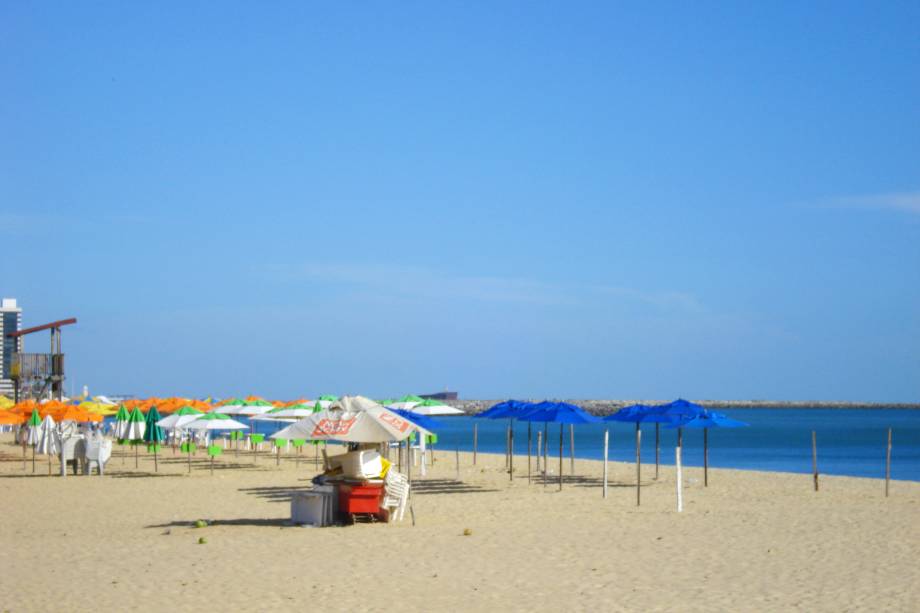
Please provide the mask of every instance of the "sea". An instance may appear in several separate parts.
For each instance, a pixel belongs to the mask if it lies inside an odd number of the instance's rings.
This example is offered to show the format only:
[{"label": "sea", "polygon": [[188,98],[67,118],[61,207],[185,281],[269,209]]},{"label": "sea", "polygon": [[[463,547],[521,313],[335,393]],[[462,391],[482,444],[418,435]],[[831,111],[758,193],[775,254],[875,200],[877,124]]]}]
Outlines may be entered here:
[{"label": "sea", "polygon": [[[801,407],[778,409],[719,409],[729,417],[748,423],[749,427],[709,429],[709,467],[799,473],[812,473],[812,430],[816,435],[818,470],[822,474],[877,478],[884,478],[888,428],[892,430],[891,479],[920,481],[920,411],[907,409],[834,409]],[[484,453],[505,453],[507,420],[494,420],[461,416],[457,417],[438,417],[436,452],[472,451],[474,423],[477,427],[477,449]],[[609,428],[611,461],[635,462],[635,425],[611,422],[575,426],[575,457],[589,459],[603,459],[603,432]],[[691,466],[703,466],[703,430],[683,429],[683,464]],[[660,455],[662,464],[673,464],[677,435],[676,430],[660,427]],[[655,424],[643,424],[641,452],[643,464],[655,464]],[[527,422],[514,422],[514,454],[527,455]],[[549,455],[559,457],[559,424],[549,424]],[[270,434],[280,427],[263,421],[256,421],[256,431]],[[569,456],[569,433],[567,425],[564,432],[565,456]],[[536,429],[544,424],[533,424],[533,440],[536,447]]]}]

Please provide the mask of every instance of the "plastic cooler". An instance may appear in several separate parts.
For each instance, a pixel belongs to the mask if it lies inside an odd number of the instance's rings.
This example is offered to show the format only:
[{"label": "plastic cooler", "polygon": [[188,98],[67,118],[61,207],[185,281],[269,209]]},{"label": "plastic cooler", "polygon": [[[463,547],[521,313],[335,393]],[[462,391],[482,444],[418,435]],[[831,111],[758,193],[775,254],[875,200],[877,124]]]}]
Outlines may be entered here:
[{"label": "plastic cooler", "polygon": [[366,450],[362,451],[354,451],[338,456],[334,456],[335,461],[340,463],[343,475],[347,478],[363,479],[379,477],[383,469],[382,458],[378,452],[374,450]]},{"label": "plastic cooler", "polygon": [[380,504],[383,493],[383,484],[365,484],[361,485],[345,484],[339,484],[338,489],[339,512],[350,514],[372,514],[377,515],[381,514]]}]

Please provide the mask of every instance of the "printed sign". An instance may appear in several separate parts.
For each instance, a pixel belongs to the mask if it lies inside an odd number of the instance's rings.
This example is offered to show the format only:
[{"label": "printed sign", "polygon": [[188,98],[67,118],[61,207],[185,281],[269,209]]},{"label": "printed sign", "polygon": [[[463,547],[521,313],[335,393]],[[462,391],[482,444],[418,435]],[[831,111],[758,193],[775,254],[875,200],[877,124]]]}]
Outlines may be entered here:
[{"label": "printed sign", "polygon": [[346,435],[351,429],[355,423],[356,418],[348,419],[321,419],[315,427],[312,433],[312,437],[324,436],[327,437],[334,437]]},{"label": "printed sign", "polygon": [[381,421],[388,424],[401,432],[405,432],[410,427],[410,423],[395,414],[387,412],[382,412],[379,417]]}]

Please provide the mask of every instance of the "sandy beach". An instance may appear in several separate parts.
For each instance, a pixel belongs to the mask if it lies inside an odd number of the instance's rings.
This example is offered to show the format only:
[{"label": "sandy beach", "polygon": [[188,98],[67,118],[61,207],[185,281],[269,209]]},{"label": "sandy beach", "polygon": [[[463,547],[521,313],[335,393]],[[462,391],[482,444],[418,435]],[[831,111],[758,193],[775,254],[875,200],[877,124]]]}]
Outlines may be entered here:
[{"label": "sandy beach", "polygon": [[[288,526],[290,491],[309,487],[316,465],[285,456],[278,468],[272,456],[224,453],[211,477],[204,455],[197,457],[189,476],[184,455],[162,454],[159,474],[153,474],[153,459],[142,451],[138,470],[132,456],[112,458],[105,477],[69,477],[48,476],[47,459],[40,457],[35,477],[7,433],[0,444],[0,541],[3,545],[0,584],[4,611],[267,609],[392,610],[600,610],[763,611],[918,610],[920,601],[920,482],[893,482],[887,500],[882,480],[822,476],[820,493],[813,492],[810,475],[711,470],[709,488],[702,487],[702,469],[685,469],[685,511],[676,513],[674,469],[662,466],[660,478],[653,481],[654,466],[643,467],[642,507],[635,507],[635,467],[612,462],[609,498],[601,499],[601,462],[577,461],[573,478],[565,461],[566,486],[527,484],[527,456],[516,457],[516,477],[510,484],[502,456],[461,454],[458,482],[453,452],[438,451],[429,477],[415,481],[412,502],[415,525],[407,512],[405,522],[319,529]],[[212,522],[206,529],[191,527],[198,518]]]}]

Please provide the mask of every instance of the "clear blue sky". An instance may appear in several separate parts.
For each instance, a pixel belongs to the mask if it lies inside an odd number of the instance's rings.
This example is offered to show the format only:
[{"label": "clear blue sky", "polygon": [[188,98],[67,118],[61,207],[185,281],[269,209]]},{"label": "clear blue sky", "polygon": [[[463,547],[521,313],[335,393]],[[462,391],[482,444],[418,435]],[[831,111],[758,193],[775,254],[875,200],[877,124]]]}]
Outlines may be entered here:
[{"label": "clear blue sky", "polygon": [[[466,397],[766,398],[919,401],[920,389],[920,3],[914,2],[665,3],[559,2],[201,3],[4,2],[0,7],[0,294],[20,299],[28,325],[73,315],[80,321],[63,336],[73,385],[99,393],[296,396],[346,392],[380,396],[453,388]],[[26,349],[45,350],[44,333]]]}]

